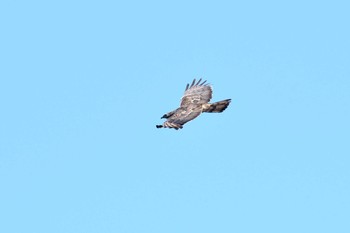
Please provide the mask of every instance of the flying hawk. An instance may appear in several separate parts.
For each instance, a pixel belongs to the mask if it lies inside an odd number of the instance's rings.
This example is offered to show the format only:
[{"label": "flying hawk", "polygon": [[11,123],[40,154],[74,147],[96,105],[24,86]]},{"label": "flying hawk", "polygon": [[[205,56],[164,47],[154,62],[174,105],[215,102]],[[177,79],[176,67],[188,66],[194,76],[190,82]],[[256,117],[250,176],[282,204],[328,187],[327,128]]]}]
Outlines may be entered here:
[{"label": "flying hawk", "polygon": [[204,81],[201,84],[202,78],[197,83],[195,78],[191,85],[187,84],[184,95],[181,100],[180,107],[175,110],[165,114],[161,118],[168,119],[161,125],[156,125],[157,128],[173,128],[177,130],[183,128],[183,125],[199,116],[203,112],[214,112],[218,113],[222,112],[227,108],[230,103],[231,99],[228,99],[213,103],[208,103],[212,97],[212,90],[211,86]]}]

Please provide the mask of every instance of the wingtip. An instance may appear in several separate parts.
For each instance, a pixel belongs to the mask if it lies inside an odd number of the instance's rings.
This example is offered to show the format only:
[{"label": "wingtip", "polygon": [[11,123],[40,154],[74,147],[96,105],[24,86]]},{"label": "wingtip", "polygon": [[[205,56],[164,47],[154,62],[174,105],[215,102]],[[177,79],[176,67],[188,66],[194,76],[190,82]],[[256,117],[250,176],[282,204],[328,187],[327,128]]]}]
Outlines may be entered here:
[{"label": "wingtip", "polygon": [[208,81],[206,80],[203,81],[201,77],[197,82],[196,79],[193,79],[192,83],[190,85],[189,82],[186,86],[185,92],[186,91],[191,88],[195,86],[207,86],[211,84],[209,83],[205,83]]}]

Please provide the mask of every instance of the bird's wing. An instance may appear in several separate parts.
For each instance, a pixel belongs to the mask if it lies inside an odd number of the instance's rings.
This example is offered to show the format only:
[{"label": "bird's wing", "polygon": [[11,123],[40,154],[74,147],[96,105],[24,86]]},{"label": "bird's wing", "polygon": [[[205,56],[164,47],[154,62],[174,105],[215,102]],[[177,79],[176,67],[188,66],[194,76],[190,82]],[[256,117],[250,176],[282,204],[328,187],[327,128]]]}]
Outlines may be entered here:
[{"label": "bird's wing", "polygon": [[201,114],[202,110],[202,106],[200,105],[189,105],[185,108],[186,107],[181,107],[178,109],[176,111],[172,116],[167,119],[168,122],[183,126],[187,122],[192,120]]},{"label": "bird's wing", "polygon": [[201,105],[209,102],[212,97],[212,90],[211,86],[204,81],[201,83],[202,79],[201,79],[197,82],[196,83],[196,79],[194,79],[191,85],[187,84],[183,98],[182,96],[180,107],[185,107],[193,104],[196,105]]}]

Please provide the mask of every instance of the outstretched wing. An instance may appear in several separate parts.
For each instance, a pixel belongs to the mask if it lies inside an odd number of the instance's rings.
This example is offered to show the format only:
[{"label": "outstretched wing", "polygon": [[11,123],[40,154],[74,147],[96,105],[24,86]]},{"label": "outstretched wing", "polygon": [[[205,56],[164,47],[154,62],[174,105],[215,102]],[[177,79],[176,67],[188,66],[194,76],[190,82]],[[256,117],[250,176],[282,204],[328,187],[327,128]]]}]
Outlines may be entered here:
[{"label": "outstretched wing", "polygon": [[189,105],[186,107],[182,107],[178,108],[172,116],[168,118],[166,122],[165,123],[166,126],[170,128],[182,128],[182,124],[183,125],[189,121],[193,120],[195,118],[201,114],[202,110],[202,106],[200,105]]},{"label": "outstretched wing", "polygon": [[202,79],[200,79],[196,84],[196,79],[194,79],[191,85],[187,84],[185,92],[183,97],[182,97],[180,106],[182,107],[186,107],[193,104],[196,105],[201,105],[209,102],[212,97],[212,90],[211,86],[204,81],[201,83]]}]

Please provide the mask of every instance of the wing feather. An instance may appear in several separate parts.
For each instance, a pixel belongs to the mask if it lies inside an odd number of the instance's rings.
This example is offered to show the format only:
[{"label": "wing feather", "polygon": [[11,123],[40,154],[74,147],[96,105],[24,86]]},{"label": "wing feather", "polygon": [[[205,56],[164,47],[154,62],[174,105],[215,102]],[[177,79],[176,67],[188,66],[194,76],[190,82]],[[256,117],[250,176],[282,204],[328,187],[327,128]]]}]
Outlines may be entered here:
[{"label": "wing feather", "polygon": [[191,88],[194,86],[196,79],[194,79],[191,85]]}]

